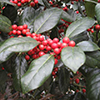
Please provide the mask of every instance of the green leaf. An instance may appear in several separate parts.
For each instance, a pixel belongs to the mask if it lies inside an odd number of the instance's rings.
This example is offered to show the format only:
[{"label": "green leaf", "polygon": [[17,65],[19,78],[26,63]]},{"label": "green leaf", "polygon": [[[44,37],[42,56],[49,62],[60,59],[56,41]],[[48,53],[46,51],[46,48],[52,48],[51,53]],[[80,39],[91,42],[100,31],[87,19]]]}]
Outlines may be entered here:
[{"label": "green leaf", "polygon": [[95,7],[96,17],[100,25],[100,4],[98,3]]},{"label": "green leaf", "polygon": [[7,60],[8,57],[9,59],[10,54],[12,54],[14,52],[25,52],[30,50],[37,46],[39,43],[35,40],[29,37],[25,37],[17,38],[19,37],[15,38],[11,38],[6,40],[0,47],[0,63]]},{"label": "green leaf", "polygon": [[[6,86],[6,82],[8,77],[7,78],[7,74],[5,70],[1,70],[0,71],[0,91],[1,93],[5,93]],[[2,66],[0,66],[0,68],[1,69],[1,67],[4,67]]]},{"label": "green leaf", "polygon": [[25,71],[26,73],[27,67],[28,65],[26,60],[25,57],[24,57],[20,55],[16,57],[15,62],[13,66],[12,79],[13,77],[13,85],[16,91],[21,91],[21,78],[23,74],[24,76]]},{"label": "green leaf", "polygon": [[16,6],[16,4],[9,2],[11,1],[5,0],[0,0],[1,3],[6,3],[11,5]]},{"label": "green leaf", "polygon": [[41,86],[50,76],[52,72],[54,64],[54,59],[53,55],[52,55],[47,54],[37,59],[33,60],[29,67],[28,71],[23,75],[21,81],[22,89],[23,93],[26,93]]},{"label": "green leaf", "polygon": [[3,15],[10,19],[12,23],[14,22],[17,16],[17,10],[14,6],[10,5],[7,5],[3,11]]},{"label": "green leaf", "polygon": [[65,21],[72,22],[75,20],[72,16],[67,13],[68,12],[63,11],[61,17],[61,18],[65,20]]},{"label": "green leaf", "polygon": [[82,18],[82,19],[76,21],[69,25],[68,29],[66,31],[66,35],[64,36],[71,37],[75,36],[81,33],[87,29],[91,27],[95,24],[95,20],[91,18],[87,17],[86,18]]},{"label": "green leaf", "polygon": [[99,49],[99,47],[97,46],[98,45],[91,41],[83,41],[81,42],[80,42],[76,45],[79,47],[84,51],[95,51]]},{"label": "green leaf", "polygon": [[39,13],[40,15],[41,9],[39,9],[35,10],[34,8],[30,7],[26,7],[21,16],[20,17],[19,21],[19,25],[22,25],[27,24],[29,29],[31,29],[31,33],[33,30],[33,23],[37,15],[38,17]]},{"label": "green leaf", "polygon": [[51,29],[56,26],[58,22],[60,19],[62,12],[62,10],[58,8],[51,8],[46,10],[36,18],[34,22],[34,32],[38,34],[38,33],[42,33]]},{"label": "green leaf", "polygon": [[86,86],[87,88],[86,87],[87,91],[87,96],[89,99],[90,100],[100,100],[100,69],[93,69],[88,75],[88,77],[86,79]]},{"label": "green leaf", "polygon": [[67,47],[63,49],[62,48],[61,57],[61,58],[64,64],[69,68],[75,73],[76,73],[76,72],[85,62],[85,55],[83,51],[78,47]]},{"label": "green leaf", "polygon": [[95,52],[86,53],[86,60],[85,64],[90,67],[94,67],[92,68],[96,67],[99,67],[100,69],[100,51],[93,51]]},{"label": "green leaf", "polygon": [[93,0],[93,2],[87,1],[85,1],[85,7],[87,16],[92,17],[96,16],[95,15],[95,8],[96,4],[95,4]]},{"label": "green leaf", "polygon": [[70,81],[70,74],[68,70],[64,67],[63,69],[63,67],[59,69],[61,70],[58,71],[58,75],[59,87],[61,92],[66,93],[66,92],[68,89],[68,88]]},{"label": "green leaf", "polygon": [[11,26],[11,21],[6,17],[2,15],[0,15],[0,31],[8,33],[6,32],[10,32],[11,28],[10,30]]}]

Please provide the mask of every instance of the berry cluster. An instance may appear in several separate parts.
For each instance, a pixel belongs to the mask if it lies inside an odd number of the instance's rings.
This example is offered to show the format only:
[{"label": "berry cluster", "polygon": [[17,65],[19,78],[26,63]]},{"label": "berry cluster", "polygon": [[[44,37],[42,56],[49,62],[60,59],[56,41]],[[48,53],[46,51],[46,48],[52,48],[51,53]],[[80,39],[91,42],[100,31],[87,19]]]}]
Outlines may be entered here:
[{"label": "berry cluster", "polygon": [[[16,6],[20,6],[19,7],[24,4],[27,3],[28,3],[32,0],[11,0],[9,1],[13,3],[18,5]],[[30,3],[30,4],[33,8],[33,4],[35,7],[35,4],[38,4],[38,0],[34,0],[35,1]]]},{"label": "berry cluster", "polygon": [[56,77],[56,75],[58,71],[58,67],[55,67],[52,72],[52,75],[55,79]]},{"label": "berry cluster", "polygon": [[88,32],[94,33],[94,26],[90,27],[92,28],[87,29]]}]

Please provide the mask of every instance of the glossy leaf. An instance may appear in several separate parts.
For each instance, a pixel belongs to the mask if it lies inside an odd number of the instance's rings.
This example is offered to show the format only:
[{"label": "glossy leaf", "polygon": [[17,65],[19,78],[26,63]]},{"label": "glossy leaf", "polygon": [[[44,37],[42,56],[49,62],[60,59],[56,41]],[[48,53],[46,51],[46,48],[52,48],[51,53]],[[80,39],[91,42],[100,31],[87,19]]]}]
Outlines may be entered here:
[{"label": "glossy leaf", "polygon": [[66,12],[64,11],[63,10],[61,17],[61,18],[65,20],[65,21],[72,22],[74,21],[74,18]]},{"label": "glossy leaf", "polygon": [[41,9],[39,9],[35,10],[34,8],[30,7],[26,7],[21,16],[20,17],[19,21],[19,25],[22,25],[27,24],[29,29],[31,29],[31,33],[33,30],[33,23],[37,15],[38,17],[39,13],[40,15]]},{"label": "glossy leaf", "polygon": [[96,67],[100,67],[100,51],[94,51],[96,52],[86,53],[86,60],[85,64],[90,67],[94,67],[92,68]]},{"label": "glossy leaf", "polygon": [[5,0],[0,0],[1,3],[6,3],[11,5],[16,6],[16,4],[9,2],[11,1]]},{"label": "glossy leaf", "polygon": [[88,41],[84,41],[80,42],[76,45],[79,47],[84,51],[95,51],[99,49],[99,48],[94,42]]},{"label": "glossy leaf", "polygon": [[16,91],[21,91],[21,80],[22,74],[23,76],[26,71],[27,69],[28,64],[27,66],[27,62],[25,58],[26,57],[24,57],[20,55],[16,57],[15,62],[13,66],[12,79],[13,77],[13,85]]},{"label": "glossy leaf", "polygon": [[37,46],[39,43],[35,40],[29,37],[23,37],[19,38],[11,38],[6,40],[0,47],[0,62],[6,61],[8,59],[11,53],[12,54],[14,52],[25,52],[30,50]]},{"label": "glossy leaf", "polygon": [[3,15],[10,19],[12,23],[13,23],[17,16],[17,10],[14,6],[10,5],[7,5],[3,11]]},{"label": "glossy leaf", "polygon": [[8,33],[6,32],[10,32],[11,28],[11,21],[6,17],[2,15],[0,15],[0,31]]},{"label": "glossy leaf", "polygon": [[90,100],[100,100],[100,69],[95,69],[93,70],[89,73],[87,79],[86,77],[86,81],[87,85],[86,83],[87,91],[87,95],[89,99]]},{"label": "glossy leaf", "polygon": [[96,17],[100,25],[100,4],[98,3],[95,7]]},{"label": "glossy leaf", "polygon": [[62,12],[62,10],[58,8],[51,8],[46,10],[36,18],[34,22],[34,32],[38,34],[38,33],[42,33],[51,29],[56,26],[58,22],[60,19]]},{"label": "glossy leaf", "polygon": [[70,74],[68,70],[64,67],[63,69],[63,67],[59,69],[61,70],[58,71],[58,75],[59,85],[60,91],[63,93],[67,93],[65,92],[69,89],[68,88],[70,81]]},{"label": "glossy leaf", "polygon": [[91,18],[87,17],[86,18],[82,18],[82,19],[76,21],[69,25],[68,29],[66,31],[66,35],[64,36],[71,37],[75,36],[83,32],[87,29],[91,27],[95,24],[95,20]]},{"label": "glossy leaf", "polygon": [[26,93],[41,86],[50,76],[52,72],[54,64],[54,59],[53,55],[51,55],[47,54],[37,59],[33,60],[29,67],[28,71],[22,76],[21,83],[23,93]]},{"label": "glossy leaf", "polygon": [[61,57],[61,58],[64,64],[69,68],[75,73],[76,73],[76,72],[85,62],[85,55],[83,51],[78,47],[67,47],[63,49],[62,48]]},{"label": "glossy leaf", "polygon": [[95,15],[95,8],[96,4],[94,2],[86,1],[85,2],[85,7],[87,16],[92,17],[96,16]]}]

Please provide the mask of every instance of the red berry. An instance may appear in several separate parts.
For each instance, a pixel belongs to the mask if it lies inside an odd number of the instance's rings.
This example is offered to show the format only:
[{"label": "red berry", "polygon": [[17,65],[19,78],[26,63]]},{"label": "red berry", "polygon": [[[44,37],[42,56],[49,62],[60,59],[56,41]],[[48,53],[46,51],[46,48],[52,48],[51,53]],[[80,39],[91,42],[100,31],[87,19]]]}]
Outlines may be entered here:
[{"label": "red berry", "polygon": [[54,49],[58,47],[59,46],[55,43],[52,43],[51,46],[52,49]]},{"label": "red berry", "polygon": [[16,32],[18,31],[14,30],[11,32],[15,35],[18,33]]},{"label": "red berry", "polygon": [[18,28],[17,29],[22,31],[23,30],[23,26],[18,26]]},{"label": "red berry", "polygon": [[26,55],[25,58],[27,60],[31,59],[30,58],[30,56]]},{"label": "red berry", "polygon": [[54,70],[56,73],[58,71],[58,67],[55,67]]},{"label": "red berry", "polygon": [[45,48],[45,46],[41,44],[40,43],[39,48],[40,50],[44,50]]},{"label": "red berry", "polygon": [[24,29],[27,29],[28,27],[25,23],[23,26]]},{"label": "red berry", "polygon": [[33,3],[32,1],[30,4],[31,7],[34,7],[35,5],[34,1]]},{"label": "red berry", "polygon": [[21,0],[21,3],[24,4],[25,2],[25,0]]},{"label": "red berry", "polygon": [[4,70],[4,67],[2,67],[2,70]]},{"label": "red berry", "polygon": [[64,42],[62,43],[67,43],[67,45],[70,41],[71,40],[67,37],[64,37],[62,41]]},{"label": "red berry", "polygon": [[28,30],[24,29],[22,31],[23,35],[26,35],[27,31]]},{"label": "red berry", "polygon": [[54,76],[56,74],[53,70],[52,75]]},{"label": "red berry", "polygon": [[70,41],[68,45],[72,47],[76,46],[75,45],[75,42],[74,41]]},{"label": "red berry", "polygon": [[20,8],[21,4],[20,1],[19,3],[18,1],[17,6],[19,6]]},{"label": "red berry", "polygon": [[54,62],[55,66],[58,62],[57,58],[56,60],[55,58],[55,64]]},{"label": "red berry", "polygon": [[39,41],[44,41],[44,36],[40,35],[42,36],[39,36]]},{"label": "red berry", "polygon": [[78,78],[74,81],[78,84],[79,83],[79,79]]},{"label": "red berry", "polygon": [[47,42],[49,41],[45,40],[41,43],[45,46],[49,43]]},{"label": "red berry", "polygon": [[95,30],[91,29],[91,33],[94,33],[94,31]]},{"label": "red berry", "polygon": [[58,47],[61,47],[61,44],[63,43],[59,42],[57,43]]},{"label": "red berry", "polygon": [[34,3],[37,4],[38,4],[38,0],[34,0]]},{"label": "red berry", "polygon": [[54,43],[58,43],[59,41],[59,39],[58,38],[54,38],[53,41]]},{"label": "red berry", "polygon": [[14,0],[13,3],[17,4],[19,2],[16,0]]},{"label": "red berry", "polygon": [[69,46],[65,43],[62,43],[61,45],[61,49],[66,48],[64,47],[68,47]]},{"label": "red berry", "polygon": [[13,26],[12,24],[12,29],[15,30],[17,29],[17,25],[15,23]]},{"label": "red berry", "polygon": [[37,55],[35,54],[31,57],[34,59],[36,59]]},{"label": "red berry", "polygon": [[77,14],[79,14],[79,11],[76,11]]},{"label": "red berry", "polygon": [[80,91],[78,90],[77,88],[76,93]]},{"label": "red berry", "polygon": [[82,89],[82,92],[85,93],[86,91],[86,89]]},{"label": "red berry", "polygon": [[52,1],[50,1],[48,2],[52,5],[53,4]]},{"label": "red berry", "polygon": [[98,0],[98,3],[100,3],[100,0]]},{"label": "red berry", "polygon": [[60,54],[60,49],[59,48],[55,48],[54,51],[55,54]]},{"label": "red berry", "polygon": [[49,51],[51,50],[51,47],[50,46],[46,46],[46,50]]},{"label": "red berry", "polygon": [[50,41],[47,40],[49,45],[51,46],[53,44],[53,40],[48,40]]},{"label": "red berry", "polygon": [[39,54],[39,56],[42,56],[46,54],[42,51],[40,51]]},{"label": "red berry", "polygon": [[17,35],[21,35],[21,31],[18,30],[17,33]]},{"label": "red berry", "polygon": [[96,30],[100,30],[100,25],[98,23],[95,27]]}]

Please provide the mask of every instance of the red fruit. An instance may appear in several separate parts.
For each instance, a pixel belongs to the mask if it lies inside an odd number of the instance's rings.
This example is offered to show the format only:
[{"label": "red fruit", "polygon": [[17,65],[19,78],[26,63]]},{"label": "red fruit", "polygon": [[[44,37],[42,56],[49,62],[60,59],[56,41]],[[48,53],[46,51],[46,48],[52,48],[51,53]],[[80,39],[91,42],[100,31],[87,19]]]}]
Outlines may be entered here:
[{"label": "red fruit", "polygon": [[38,4],[38,0],[34,0],[34,3],[37,4]]},{"label": "red fruit", "polygon": [[49,41],[45,40],[41,43],[45,46],[49,43],[47,42]]},{"label": "red fruit", "polygon": [[53,40],[48,40],[50,41],[47,40],[49,45],[51,46],[53,44]]},{"label": "red fruit", "polygon": [[28,27],[25,23],[23,26],[24,29],[27,29]]},{"label": "red fruit", "polygon": [[64,42],[62,43],[67,43],[67,45],[70,41],[71,40],[67,37],[64,37],[62,41]]},{"label": "red fruit", "polygon": [[26,60],[29,60],[30,58],[29,54],[28,56],[27,54],[25,57]]},{"label": "red fruit", "polygon": [[16,0],[14,0],[13,3],[17,4],[19,2]]},{"label": "red fruit", "polygon": [[51,46],[52,49],[54,49],[58,47],[59,46],[55,43],[52,43]]},{"label": "red fruit", "polygon": [[19,6],[20,8],[21,4],[20,1],[19,3],[18,1],[17,6]]},{"label": "red fruit", "polygon": [[46,50],[49,51],[51,50],[51,47],[50,46],[46,46]]},{"label": "red fruit", "polygon": [[86,91],[86,89],[82,89],[82,92],[85,93]]},{"label": "red fruit", "polygon": [[4,70],[4,67],[2,67],[2,70]]},{"label": "red fruit", "polygon": [[54,70],[56,73],[58,71],[58,67],[55,67]]},{"label": "red fruit", "polygon": [[79,14],[79,11],[76,11],[77,14]]},{"label": "red fruit", "polygon": [[74,81],[78,84],[79,83],[79,79],[78,78]]},{"label": "red fruit", "polygon": [[72,47],[76,46],[75,45],[75,42],[74,41],[70,41],[68,45]]},{"label": "red fruit", "polygon": [[32,1],[30,4],[31,7],[34,7],[35,5],[34,1],[33,3]]},{"label": "red fruit", "polygon": [[55,66],[58,62],[57,58],[56,60],[55,58],[55,64],[54,62]]},{"label": "red fruit", "polygon": [[66,48],[64,47],[68,47],[69,46],[65,43],[62,43],[61,45],[61,49]]},{"label": "red fruit", "polygon": [[39,54],[39,56],[42,56],[46,54],[42,51],[40,51]]},{"label": "red fruit", "polygon": [[12,24],[12,29],[15,30],[17,29],[17,25],[15,23],[13,26]]},{"label": "red fruit", "polygon": [[27,31],[26,36],[31,36],[31,34],[32,33],[28,32]]},{"label": "red fruit", "polygon": [[21,35],[17,36],[20,37],[24,37]]},{"label": "red fruit", "polygon": [[21,35],[21,31],[18,30],[17,33],[17,35]]},{"label": "red fruit", "polygon": [[68,11],[68,8],[66,7],[63,8],[64,11]]},{"label": "red fruit", "polygon": [[25,2],[25,0],[21,0],[21,3],[24,4]]},{"label": "red fruit", "polygon": [[28,30],[24,29],[22,31],[23,35],[26,35],[27,31]]},{"label": "red fruit", "polygon": [[45,46],[41,44],[40,43],[39,48],[40,50],[44,50],[45,48]]},{"label": "red fruit", "polygon": [[12,34],[16,35],[18,33],[16,32],[18,31],[14,30],[13,29]]},{"label": "red fruit", "polygon": [[60,49],[59,48],[55,48],[54,51],[55,54],[60,54]]},{"label": "red fruit", "polygon": [[18,28],[17,29],[22,31],[23,30],[23,26],[18,26]]},{"label": "red fruit", "polygon": [[100,3],[100,0],[98,0],[98,3]]},{"label": "red fruit", "polygon": [[95,30],[91,29],[91,33],[94,33],[94,31]]},{"label": "red fruit", "polygon": [[54,43],[58,43],[59,41],[59,39],[58,38],[54,38],[53,41]]},{"label": "red fruit", "polygon": [[44,36],[40,35],[42,36],[39,36],[39,41],[44,41]]},{"label": "red fruit", "polygon": [[61,44],[63,43],[59,42],[57,43],[58,47],[61,47]]},{"label": "red fruit", "polygon": [[34,59],[36,59],[37,55],[35,54],[31,57]]},{"label": "red fruit", "polygon": [[100,25],[98,23],[95,27],[96,30],[100,30]]},{"label": "red fruit", "polygon": [[9,38],[14,38],[14,36],[12,36]]},{"label": "red fruit", "polygon": [[53,70],[52,75],[54,76],[56,74]]}]

